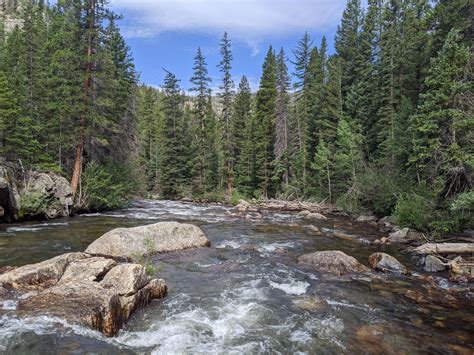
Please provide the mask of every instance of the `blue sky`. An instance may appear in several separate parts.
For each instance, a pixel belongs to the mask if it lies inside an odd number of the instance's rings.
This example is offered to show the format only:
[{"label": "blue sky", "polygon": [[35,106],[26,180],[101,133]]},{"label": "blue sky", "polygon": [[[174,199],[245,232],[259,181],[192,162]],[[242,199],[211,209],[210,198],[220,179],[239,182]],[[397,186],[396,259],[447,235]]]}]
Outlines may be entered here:
[{"label": "blue sky", "polygon": [[234,58],[232,75],[237,85],[243,73],[248,77],[253,90],[257,88],[264,56],[270,44],[277,50],[283,46],[289,58],[293,58],[292,51],[306,29],[318,45],[323,34],[327,37],[331,52],[335,32],[347,0],[110,0],[114,10],[124,16],[120,23],[123,34],[132,50],[136,66],[142,82],[157,87],[162,84],[164,74],[163,67],[174,73],[181,79],[181,86],[185,89],[190,88],[189,79],[192,74],[193,58],[199,45],[207,59],[209,71],[216,89],[219,84],[219,74],[217,66],[220,59],[219,50],[219,41],[226,30],[232,42],[232,50]]}]

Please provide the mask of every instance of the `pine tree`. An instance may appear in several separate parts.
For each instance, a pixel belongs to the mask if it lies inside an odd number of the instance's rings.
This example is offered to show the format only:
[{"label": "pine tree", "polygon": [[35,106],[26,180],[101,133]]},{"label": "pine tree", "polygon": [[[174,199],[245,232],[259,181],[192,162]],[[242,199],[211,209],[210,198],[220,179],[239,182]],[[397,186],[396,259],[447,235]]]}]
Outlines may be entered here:
[{"label": "pine tree", "polygon": [[210,134],[209,128],[207,122],[208,114],[207,110],[209,109],[208,100],[211,93],[210,85],[211,79],[208,73],[206,60],[202,53],[199,47],[194,60],[193,75],[190,81],[194,85],[190,90],[197,93],[195,100],[195,105],[193,111],[194,120],[193,125],[193,142],[196,160],[193,165],[194,173],[196,181],[195,188],[198,193],[202,193],[206,188],[212,186],[209,182],[209,177],[210,171],[208,151]]},{"label": "pine tree", "polygon": [[457,30],[452,30],[447,37],[446,41],[437,57],[432,60],[425,82],[425,92],[421,95],[420,104],[415,115],[411,118],[411,124],[413,135],[413,152],[410,159],[420,182],[426,181],[432,185],[439,183],[445,197],[449,197],[468,190],[471,186],[472,163],[473,159],[472,138],[473,121],[472,116],[472,109],[463,99],[468,95],[472,95],[472,60],[468,47],[462,44],[462,38]]},{"label": "pine tree", "polygon": [[276,60],[276,86],[277,90],[276,107],[276,133],[274,153],[275,157],[275,173],[280,182],[284,183],[284,188],[287,190],[289,186],[290,170],[290,138],[289,113],[290,98],[289,94],[290,88],[290,79],[286,63],[287,59],[283,48],[281,48]]},{"label": "pine tree", "polygon": [[160,114],[158,106],[158,97],[155,89],[146,86],[139,88],[140,95],[138,105],[139,130],[140,152],[140,156],[145,169],[145,172],[147,180],[148,189],[151,190],[156,187],[157,182],[159,178],[159,168],[160,148],[159,139],[161,131],[161,125]]},{"label": "pine tree", "polygon": [[235,149],[235,140],[232,134],[232,103],[234,83],[233,84],[231,73],[233,56],[231,50],[231,44],[226,31],[220,43],[220,51],[222,58],[219,64],[219,69],[222,74],[222,84],[221,82],[219,97],[221,98],[222,108],[221,120],[224,161],[224,173],[226,181],[226,187],[229,200],[232,195],[234,160],[233,153]]},{"label": "pine tree", "polygon": [[163,196],[167,198],[176,198],[182,194],[187,184],[188,168],[187,164],[188,160],[186,156],[187,150],[186,144],[188,141],[184,140],[186,135],[186,127],[183,98],[178,80],[174,74],[166,72],[163,88],[163,97],[161,102],[163,115],[163,132],[160,138],[162,149],[160,163],[160,189]]},{"label": "pine tree", "polygon": [[49,34],[45,44],[45,50],[48,54],[48,64],[46,68],[45,97],[44,115],[49,118],[45,123],[45,149],[48,155],[52,156],[52,160],[56,162],[57,166],[61,169],[67,165],[74,147],[74,119],[79,115],[81,108],[82,82],[81,73],[83,49],[81,45],[80,34],[81,23],[78,14],[78,5],[73,1],[60,1],[51,10],[51,19],[49,25]]},{"label": "pine tree", "polygon": [[83,164],[83,159],[86,141],[89,137],[88,134],[96,132],[97,126],[101,120],[101,112],[94,111],[94,97],[96,96],[93,90],[99,87],[92,85],[96,80],[98,73],[98,56],[99,44],[103,44],[103,21],[111,16],[106,6],[106,0],[87,0],[80,9],[83,21],[81,28],[83,28],[83,36],[81,36],[84,51],[82,73],[83,83],[82,102],[82,106],[79,117],[75,124],[77,128],[76,139],[76,144],[73,171],[71,182],[71,186],[75,199],[77,190],[80,184]]},{"label": "pine tree", "polygon": [[242,154],[245,149],[245,144],[252,144],[247,141],[248,128],[251,118],[251,114],[252,96],[250,86],[246,76],[242,76],[234,102],[233,109],[233,135],[236,143],[234,152],[235,166],[235,184],[238,188],[242,183],[245,170],[243,161],[242,160]]},{"label": "pine tree", "polygon": [[342,79],[343,97],[345,97],[348,90],[357,78],[357,64],[359,61],[360,52],[359,47],[359,38],[362,22],[362,12],[360,0],[348,0],[347,4],[342,16],[341,25],[338,27],[335,39],[335,48],[338,56],[341,60],[342,70]]},{"label": "pine tree", "polygon": [[307,31],[298,43],[293,53],[295,58],[293,62],[295,70],[293,74],[296,80],[294,84],[296,103],[292,115],[291,129],[292,149],[291,153],[292,167],[296,182],[300,189],[304,191],[304,187],[309,160],[307,153],[308,111],[310,103],[308,100],[308,95],[305,94],[308,84],[308,71],[313,43]]},{"label": "pine tree", "polygon": [[262,76],[255,100],[256,104],[255,111],[256,135],[254,144],[256,145],[255,161],[257,170],[254,179],[255,188],[266,198],[272,195],[275,190],[274,177],[274,152],[277,92],[276,85],[276,66],[275,55],[271,46],[264,61]]}]

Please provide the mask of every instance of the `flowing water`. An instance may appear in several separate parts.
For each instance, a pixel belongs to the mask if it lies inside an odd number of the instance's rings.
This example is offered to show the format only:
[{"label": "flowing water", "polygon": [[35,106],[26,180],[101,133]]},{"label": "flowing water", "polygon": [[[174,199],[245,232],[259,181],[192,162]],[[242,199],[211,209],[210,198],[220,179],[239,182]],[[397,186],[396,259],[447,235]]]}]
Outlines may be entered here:
[{"label": "flowing water", "polygon": [[[342,250],[366,264],[368,255],[383,248],[369,242],[384,235],[374,226],[355,223],[346,218],[336,217],[314,223],[323,233],[315,233],[308,222],[295,214],[264,211],[262,220],[250,220],[231,216],[227,207],[175,202],[137,201],[132,208],[110,213],[85,215],[47,222],[0,226],[0,266],[17,266],[41,261],[66,252],[83,251],[89,243],[110,229],[171,220],[193,223],[201,227],[211,242],[211,247],[156,256],[153,260],[169,287],[169,294],[165,299],[156,301],[134,315],[117,337],[107,338],[97,332],[42,315],[26,319],[15,316],[15,301],[0,302],[0,353],[157,353],[320,353],[324,354],[355,353],[440,353],[474,353],[474,311],[472,294],[467,293],[438,275],[428,282],[407,254],[400,253],[395,245],[384,249],[414,270],[413,276],[399,276],[376,273],[339,277],[321,274],[296,262],[298,255],[319,250]],[[414,300],[410,291],[422,296]]]}]

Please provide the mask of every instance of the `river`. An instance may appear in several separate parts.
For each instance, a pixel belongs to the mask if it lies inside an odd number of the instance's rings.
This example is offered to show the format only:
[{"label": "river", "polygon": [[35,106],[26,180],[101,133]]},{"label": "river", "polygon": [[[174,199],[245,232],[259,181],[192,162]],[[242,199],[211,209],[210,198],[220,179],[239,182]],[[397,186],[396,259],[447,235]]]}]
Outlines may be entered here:
[{"label": "river", "polygon": [[[441,354],[473,352],[474,314],[472,295],[460,290],[461,298],[443,297],[456,292],[458,286],[450,284],[443,275],[434,277],[430,283],[426,281],[408,254],[400,252],[396,246],[386,246],[384,250],[414,270],[412,276],[401,276],[376,273],[339,277],[321,274],[296,262],[298,255],[319,250],[342,250],[365,264],[370,254],[383,248],[369,243],[385,235],[374,225],[356,223],[345,217],[332,217],[324,221],[313,222],[323,233],[313,233],[308,222],[295,214],[264,211],[262,220],[248,220],[232,216],[228,207],[166,201],[138,200],[131,208],[108,213],[83,215],[67,219],[0,226],[0,266],[17,266],[38,262],[63,253],[84,250],[88,244],[110,229],[173,220],[199,225],[211,242],[212,247],[154,256],[153,261],[169,288],[169,296],[136,313],[115,338],[107,338],[97,332],[42,315],[24,319],[16,317],[14,302],[0,302],[0,353],[107,353],[111,354],[146,353],[306,353],[310,354],[371,353]],[[419,301],[407,296],[411,292],[430,296],[429,301]]]}]

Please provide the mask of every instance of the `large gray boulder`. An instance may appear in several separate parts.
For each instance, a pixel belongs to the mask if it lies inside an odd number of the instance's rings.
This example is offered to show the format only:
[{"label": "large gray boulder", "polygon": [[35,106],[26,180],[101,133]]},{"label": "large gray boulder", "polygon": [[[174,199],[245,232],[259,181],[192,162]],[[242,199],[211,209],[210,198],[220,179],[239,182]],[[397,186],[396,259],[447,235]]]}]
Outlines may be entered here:
[{"label": "large gray boulder", "polygon": [[44,215],[46,218],[51,219],[68,216],[70,214],[70,210],[73,204],[73,196],[71,187],[69,183],[65,178],[53,173],[49,173],[31,172],[29,176],[26,192],[26,195],[34,193],[40,194],[47,202],[47,206],[44,211],[38,211],[39,213]]},{"label": "large gray boulder", "polygon": [[312,266],[319,271],[334,274],[339,276],[351,273],[357,273],[370,271],[368,268],[359,262],[353,257],[348,255],[341,251],[333,250],[329,251],[320,251],[303,255],[298,258],[298,262]]},{"label": "large gray boulder", "polygon": [[408,274],[408,269],[395,258],[389,254],[378,252],[369,255],[369,264],[373,269],[378,271],[395,273],[402,274]]},{"label": "large gray boulder", "polygon": [[[34,171],[25,171],[21,166],[16,164],[3,162],[0,166],[0,220],[4,220],[10,222],[20,219],[33,218],[43,218],[52,219],[60,217],[65,217],[69,215],[73,204],[72,190],[68,181],[63,177],[53,173],[45,173]],[[35,205],[40,207],[30,207]]]},{"label": "large gray boulder", "polygon": [[87,247],[86,252],[91,254],[117,257],[134,258],[141,256],[200,247],[209,246],[210,242],[199,227],[189,224],[174,222],[162,222],[154,224],[130,228],[118,228],[106,233]]},{"label": "large gray boulder", "polygon": [[100,331],[107,336],[114,336],[135,310],[147,305],[151,300],[164,297],[167,292],[167,287],[163,280],[153,279],[146,275],[145,269],[142,265],[126,263],[119,264],[111,258],[92,256],[85,253],[71,253],[59,256],[41,263],[23,266],[0,275],[0,292],[4,293],[3,298],[11,296],[18,302],[17,313],[21,316],[31,316],[41,314],[57,317]]},{"label": "large gray boulder", "polygon": [[423,266],[423,270],[429,272],[438,272],[446,270],[446,264],[441,260],[435,256],[431,255],[427,255],[424,259]]}]

